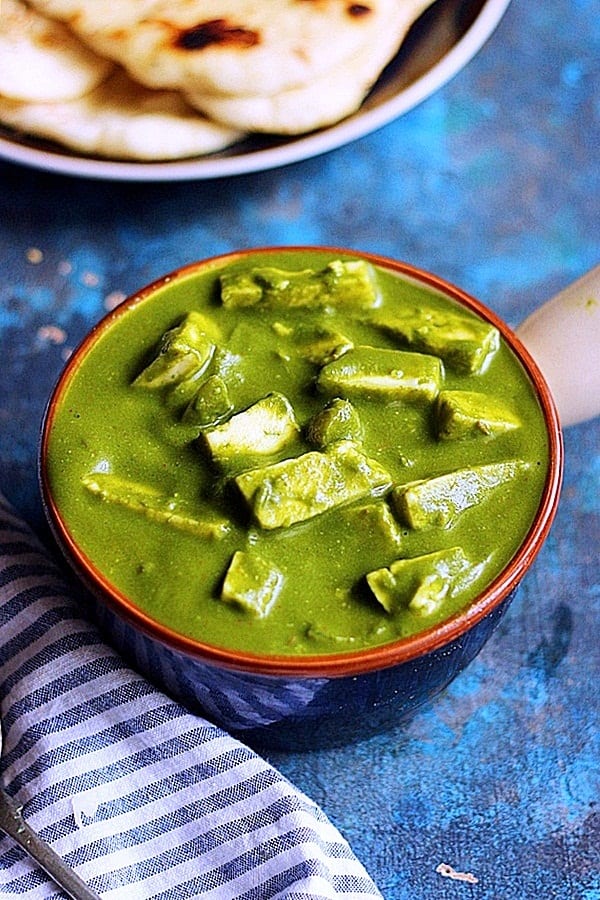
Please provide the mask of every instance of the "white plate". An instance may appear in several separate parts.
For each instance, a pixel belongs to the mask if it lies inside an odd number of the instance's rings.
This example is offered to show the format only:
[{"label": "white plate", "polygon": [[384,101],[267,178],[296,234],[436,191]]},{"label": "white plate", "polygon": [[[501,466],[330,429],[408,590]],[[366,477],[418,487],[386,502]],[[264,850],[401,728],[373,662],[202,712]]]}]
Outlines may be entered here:
[{"label": "white plate", "polygon": [[417,105],[455,75],[479,50],[495,29],[511,0],[438,0],[418,20],[409,33],[399,53],[386,69],[361,107],[355,114],[335,125],[298,138],[269,138],[253,137],[218,154],[179,161],[142,163],[109,160],[72,154],[55,145],[17,135],[5,128],[0,128],[0,156],[10,161],[53,172],[93,178],[132,181],[166,181],[222,177],[269,169],[312,157],[348,143],[381,127]]}]

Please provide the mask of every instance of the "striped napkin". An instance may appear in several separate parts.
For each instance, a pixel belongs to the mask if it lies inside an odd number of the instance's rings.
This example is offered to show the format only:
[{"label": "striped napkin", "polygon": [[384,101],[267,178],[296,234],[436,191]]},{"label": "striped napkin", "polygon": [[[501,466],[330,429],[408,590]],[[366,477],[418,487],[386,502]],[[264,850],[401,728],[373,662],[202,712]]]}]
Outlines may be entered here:
[{"label": "striped napkin", "polygon": [[[192,714],[155,689],[103,643],[94,625],[85,619],[74,598],[75,591],[27,527],[0,498],[0,698],[4,740],[1,771],[4,788],[23,806],[24,819],[104,898],[115,900],[181,900],[185,898],[265,900],[269,898],[382,898],[380,893],[350,848],[321,810],[260,756],[207,721]],[[64,895],[9,837],[0,836],[0,896],[43,900]]]}]

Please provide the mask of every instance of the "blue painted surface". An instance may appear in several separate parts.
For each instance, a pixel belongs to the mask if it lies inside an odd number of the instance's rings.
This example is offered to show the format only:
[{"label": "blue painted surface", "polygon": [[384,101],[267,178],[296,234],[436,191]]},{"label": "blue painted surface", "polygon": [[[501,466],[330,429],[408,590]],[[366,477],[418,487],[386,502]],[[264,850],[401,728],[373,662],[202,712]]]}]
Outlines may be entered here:
[{"label": "blue painted surface", "polygon": [[[146,185],[109,184],[53,176],[0,162],[0,360],[0,485],[21,511],[41,527],[35,468],[37,434],[44,405],[67,351],[102,314],[112,292],[130,292],[166,271],[200,257],[241,247],[269,244],[321,243],[345,245],[406,259],[463,286],[515,326],[539,303],[600,261],[600,137],[599,116],[600,4],[595,0],[514,1],[496,32],[475,59],[445,87],[411,112],[376,133],[323,156],[273,171],[211,182]],[[351,843],[388,900],[547,900],[600,900],[599,573],[600,426],[597,421],[567,431],[565,484],[560,509],[549,539],[502,624],[477,660],[432,704],[398,730],[339,750],[271,755],[274,762],[321,805]],[[477,883],[455,880],[435,872],[440,862],[476,876]],[[40,248],[42,262],[28,262],[27,250]],[[63,332],[40,331],[51,324]]]}]

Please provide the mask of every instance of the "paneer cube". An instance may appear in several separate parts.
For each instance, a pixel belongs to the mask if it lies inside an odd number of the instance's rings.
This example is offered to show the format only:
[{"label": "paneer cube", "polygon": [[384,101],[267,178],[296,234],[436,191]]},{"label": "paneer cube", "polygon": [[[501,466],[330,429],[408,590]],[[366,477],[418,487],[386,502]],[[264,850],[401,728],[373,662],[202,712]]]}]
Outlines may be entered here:
[{"label": "paneer cube", "polygon": [[334,398],[308,422],[306,431],[309,442],[319,449],[339,440],[348,440],[360,443],[363,437],[363,430],[358,411],[349,401],[338,398]]},{"label": "paneer cube", "polygon": [[253,459],[277,454],[296,439],[300,431],[292,406],[284,395],[274,392],[262,398],[246,409],[232,416],[226,421],[214,427],[203,431],[200,438],[214,461],[220,464],[234,463],[238,460]]},{"label": "paneer cube", "polygon": [[370,459],[352,443],[344,441],[328,446],[324,452],[314,451],[267,466],[246,471],[235,477],[234,481],[250,508],[255,519],[262,528],[267,530],[288,527],[354,501],[382,495],[389,490],[391,483],[390,475],[379,463]]},{"label": "paneer cube", "polygon": [[476,374],[483,371],[500,344],[499,332],[493,325],[465,312],[456,312],[426,307],[412,307],[400,312],[379,314],[375,320],[382,329],[398,338],[402,345],[419,352],[432,354],[439,357],[452,369],[461,373]]},{"label": "paneer cube", "polygon": [[427,616],[436,612],[447,597],[451,596],[470,569],[470,563],[462,548],[458,546],[413,558],[395,560],[390,566],[375,570],[367,574],[366,580],[376,599],[387,612],[392,615],[397,611],[408,609],[421,616]]},{"label": "paneer cube", "polygon": [[157,355],[150,363],[134,380],[134,386],[150,389],[159,389],[169,386],[173,386],[199,375],[209,366],[216,348],[216,330],[214,324],[200,312],[191,311],[181,323],[164,333],[160,341]]},{"label": "paneer cube", "polygon": [[416,481],[394,487],[391,496],[391,503],[399,519],[411,528],[418,530],[434,527],[449,528],[455,524],[459,516],[470,508],[487,499],[492,491],[515,477],[528,468],[528,464],[519,460],[510,460],[505,462],[493,463],[461,469],[440,476]]},{"label": "paneer cube", "polygon": [[221,599],[226,602],[234,603],[250,614],[259,618],[263,618],[267,615],[280,594],[284,581],[284,577],[281,571],[254,552],[236,551],[233,556],[224,579],[221,592]]},{"label": "paneer cube", "polygon": [[184,422],[204,428],[214,427],[233,412],[233,405],[230,398],[226,382],[218,375],[210,375],[206,380],[202,382],[184,413],[182,418]]},{"label": "paneer cube", "polygon": [[404,401],[412,403],[428,403],[434,400],[439,392],[443,377],[443,368],[439,359],[434,356],[418,353],[365,346],[358,346],[338,359],[324,366],[320,371],[316,382],[318,390],[327,395],[345,398],[368,398],[382,402]]},{"label": "paneer cube", "polygon": [[521,423],[515,412],[499,399],[481,392],[454,390],[442,390],[436,401],[435,418],[437,437],[441,440],[460,440],[474,437],[491,438],[520,427]]},{"label": "paneer cube", "polygon": [[254,268],[249,271],[225,272],[220,277],[221,299],[224,306],[232,308],[253,306],[263,304],[273,307],[309,307],[340,306],[368,309],[377,305],[379,301],[374,270],[370,264],[363,260],[332,260],[320,271],[311,270],[289,271],[267,266]]}]

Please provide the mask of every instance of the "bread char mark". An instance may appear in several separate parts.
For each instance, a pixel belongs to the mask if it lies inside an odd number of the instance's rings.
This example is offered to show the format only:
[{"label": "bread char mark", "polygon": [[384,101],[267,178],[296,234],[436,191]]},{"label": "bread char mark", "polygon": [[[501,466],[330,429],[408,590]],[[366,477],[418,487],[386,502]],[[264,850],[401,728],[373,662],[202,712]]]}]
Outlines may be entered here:
[{"label": "bread char mark", "polygon": [[236,45],[240,47],[253,47],[260,43],[260,34],[254,30],[250,30],[240,26],[229,23],[226,19],[221,18],[202,22],[190,28],[180,30],[173,43],[177,48],[192,51],[197,51],[215,45]]},{"label": "bread char mark", "polygon": [[[196,51],[215,45],[226,46],[252,47],[257,45],[262,41],[259,32],[228,22],[225,17],[201,22],[189,28],[180,30],[173,45],[183,50]],[[359,18],[369,14],[373,11],[368,4],[350,3],[347,7],[348,16]]]},{"label": "bread char mark", "polygon": [[[362,3],[348,3],[346,7],[346,11],[350,17],[360,17],[371,14],[373,10],[371,5]],[[310,2],[318,5],[322,3],[322,0],[299,0],[299,2]]]}]

